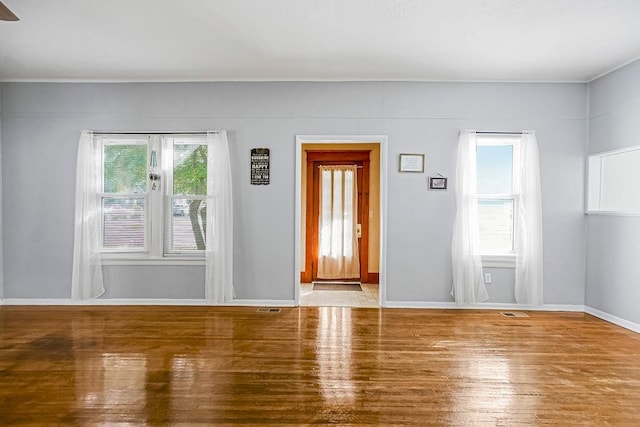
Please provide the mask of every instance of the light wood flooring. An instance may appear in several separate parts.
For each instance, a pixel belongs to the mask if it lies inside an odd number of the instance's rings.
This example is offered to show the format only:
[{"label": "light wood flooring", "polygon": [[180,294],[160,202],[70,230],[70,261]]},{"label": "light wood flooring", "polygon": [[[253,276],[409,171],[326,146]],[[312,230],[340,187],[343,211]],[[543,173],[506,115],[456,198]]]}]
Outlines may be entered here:
[{"label": "light wood flooring", "polygon": [[386,309],[331,307],[284,308],[277,313],[259,313],[256,307],[0,307],[0,425],[121,425],[328,424],[493,426],[540,425],[569,426],[640,426],[640,335],[581,313],[530,312],[527,318],[506,318],[496,311]]},{"label": "light wood flooring", "polygon": [[361,291],[351,291],[313,290],[313,284],[309,283],[302,283],[300,290],[300,306],[335,306],[348,307],[375,308],[379,308],[379,284],[361,283]]}]

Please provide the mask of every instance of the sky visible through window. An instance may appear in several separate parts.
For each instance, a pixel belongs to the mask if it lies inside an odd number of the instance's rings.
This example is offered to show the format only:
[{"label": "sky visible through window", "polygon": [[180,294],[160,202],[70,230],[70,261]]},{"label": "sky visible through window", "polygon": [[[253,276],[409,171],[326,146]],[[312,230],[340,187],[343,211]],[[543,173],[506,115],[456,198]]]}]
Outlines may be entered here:
[{"label": "sky visible through window", "polygon": [[[477,190],[479,195],[491,196],[500,195],[510,195],[513,191],[513,145],[477,145]],[[478,207],[480,231],[481,251],[485,253],[507,253],[513,251],[513,221],[514,201],[507,199],[480,199]]]},{"label": "sky visible through window", "polygon": [[512,194],[513,163],[513,145],[479,145],[477,148],[477,188],[478,194]]}]

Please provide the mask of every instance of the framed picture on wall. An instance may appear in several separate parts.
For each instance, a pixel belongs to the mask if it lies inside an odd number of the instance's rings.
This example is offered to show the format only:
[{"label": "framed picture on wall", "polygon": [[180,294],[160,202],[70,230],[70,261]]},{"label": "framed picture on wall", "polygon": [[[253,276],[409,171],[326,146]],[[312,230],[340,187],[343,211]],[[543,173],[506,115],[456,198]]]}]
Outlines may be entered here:
[{"label": "framed picture on wall", "polygon": [[429,189],[432,190],[446,190],[447,188],[447,178],[439,174],[429,177]]},{"label": "framed picture on wall", "polygon": [[413,172],[424,173],[424,162],[425,154],[400,154],[399,161],[399,172]]}]

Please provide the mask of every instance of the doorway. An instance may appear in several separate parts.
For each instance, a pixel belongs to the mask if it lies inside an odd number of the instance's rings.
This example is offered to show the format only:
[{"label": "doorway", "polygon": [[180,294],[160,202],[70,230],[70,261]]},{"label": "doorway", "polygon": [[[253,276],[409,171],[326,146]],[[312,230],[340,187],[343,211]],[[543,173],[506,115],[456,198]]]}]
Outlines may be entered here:
[{"label": "doorway", "polygon": [[305,268],[301,275],[301,282],[310,283],[320,281],[355,281],[368,283],[369,231],[369,167],[371,150],[347,151],[315,151],[318,147],[306,151],[306,190],[305,247]]},{"label": "doorway", "polygon": [[[296,141],[297,146],[296,167],[296,265],[295,298],[296,304],[309,303],[308,293],[313,289],[311,283],[324,281],[339,282],[356,282],[361,284],[362,292],[338,291],[329,298],[330,303],[316,305],[330,305],[379,307],[385,299],[384,257],[386,240],[384,223],[386,179],[382,165],[386,164],[386,137],[379,136],[347,137],[315,137],[297,136]],[[323,251],[321,242],[325,241],[324,256],[326,256],[327,246],[319,223],[326,214],[328,205],[323,205],[322,180],[337,186],[344,179],[349,180],[348,172],[341,172],[337,176],[335,170],[341,171],[346,168],[354,171],[355,184],[353,228],[358,232],[356,237],[358,273],[342,277],[334,271],[327,275],[322,273]],[[336,227],[341,233],[349,228],[349,221],[339,221]],[[321,291],[320,299],[313,295],[314,300],[325,300],[334,291]],[[342,186],[342,198],[349,192]],[[339,205],[344,199],[330,202]],[[343,214],[339,212],[335,217],[339,218]],[[335,245],[335,233],[331,240]],[[345,238],[347,253],[349,244]],[[329,194],[325,189],[324,198]]]}]

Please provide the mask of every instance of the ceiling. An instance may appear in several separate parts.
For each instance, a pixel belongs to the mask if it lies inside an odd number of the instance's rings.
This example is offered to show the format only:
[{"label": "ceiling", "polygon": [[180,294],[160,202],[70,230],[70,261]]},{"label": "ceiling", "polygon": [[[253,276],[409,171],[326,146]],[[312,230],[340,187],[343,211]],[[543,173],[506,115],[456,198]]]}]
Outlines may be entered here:
[{"label": "ceiling", "polygon": [[640,1],[636,0],[113,0],[2,0],[21,20],[17,22],[0,22],[0,81],[565,81],[586,82],[640,57]]}]

